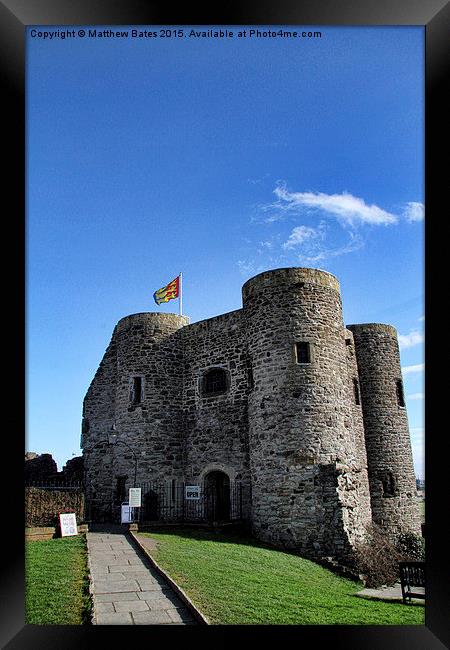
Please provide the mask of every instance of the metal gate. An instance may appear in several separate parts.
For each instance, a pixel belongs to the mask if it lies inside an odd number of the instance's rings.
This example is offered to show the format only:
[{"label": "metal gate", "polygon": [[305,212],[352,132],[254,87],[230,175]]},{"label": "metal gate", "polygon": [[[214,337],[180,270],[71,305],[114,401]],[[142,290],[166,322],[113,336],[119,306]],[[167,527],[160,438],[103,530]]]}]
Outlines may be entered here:
[{"label": "metal gate", "polygon": [[242,483],[234,482],[227,486],[219,486],[203,482],[194,486],[190,483],[173,481],[154,481],[138,484],[142,491],[142,503],[139,514],[139,521],[144,522],[162,521],[169,522],[216,522],[237,521],[241,520],[243,516],[242,508],[243,492]]}]

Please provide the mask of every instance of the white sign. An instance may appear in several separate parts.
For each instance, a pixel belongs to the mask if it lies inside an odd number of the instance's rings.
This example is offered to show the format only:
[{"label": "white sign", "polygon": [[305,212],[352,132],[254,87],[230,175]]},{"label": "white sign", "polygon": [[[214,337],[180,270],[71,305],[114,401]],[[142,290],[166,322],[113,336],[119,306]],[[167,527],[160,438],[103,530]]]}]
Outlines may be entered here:
[{"label": "white sign", "polygon": [[76,520],[76,516],[75,513],[61,513],[59,514],[61,533],[62,538],[66,536],[78,535]]},{"label": "white sign", "polygon": [[123,505],[122,503],[121,510],[121,523],[131,523],[132,521],[132,511],[131,507],[127,504]]},{"label": "white sign", "polygon": [[129,505],[132,507],[141,507],[141,488],[129,488]]},{"label": "white sign", "polygon": [[186,500],[199,500],[200,498],[200,487],[199,485],[196,485],[192,486],[185,486],[185,496]]}]

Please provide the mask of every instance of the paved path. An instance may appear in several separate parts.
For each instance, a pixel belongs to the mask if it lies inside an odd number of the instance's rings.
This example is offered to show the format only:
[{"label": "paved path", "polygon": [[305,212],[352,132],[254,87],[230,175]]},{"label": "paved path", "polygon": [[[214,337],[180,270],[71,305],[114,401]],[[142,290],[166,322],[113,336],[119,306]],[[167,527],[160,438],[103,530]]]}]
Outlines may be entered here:
[{"label": "paved path", "polygon": [[[396,601],[403,602],[401,587],[400,583],[396,583],[395,585],[388,587],[382,587],[378,589],[366,588],[356,594],[358,596],[382,600],[391,600]],[[421,593],[425,593],[425,589],[417,588],[417,591]],[[424,603],[424,600],[420,599],[413,599],[414,602],[419,602]]]},{"label": "paved path", "polygon": [[91,578],[91,592],[93,596],[93,624],[101,625],[166,624],[196,624],[192,614],[164,580],[151,566],[144,554],[132,541],[120,526],[98,526],[87,533],[88,559]]}]

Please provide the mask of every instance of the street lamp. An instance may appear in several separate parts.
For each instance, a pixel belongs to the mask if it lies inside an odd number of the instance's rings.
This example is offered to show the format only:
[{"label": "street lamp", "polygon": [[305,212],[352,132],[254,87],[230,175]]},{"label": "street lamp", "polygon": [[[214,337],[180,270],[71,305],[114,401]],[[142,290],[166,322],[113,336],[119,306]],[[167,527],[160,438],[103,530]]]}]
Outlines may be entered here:
[{"label": "street lamp", "polygon": [[[122,440],[117,440],[117,433],[111,433],[108,437],[108,443],[114,446],[119,444],[123,444],[130,450],[133,455],[134,461],[134,476],[133,487],[136,487],[137,467],[138,461],[137,456],[133,448],[129,444]],[[115,425],[112,424],[111,431],[115,431]]]}]

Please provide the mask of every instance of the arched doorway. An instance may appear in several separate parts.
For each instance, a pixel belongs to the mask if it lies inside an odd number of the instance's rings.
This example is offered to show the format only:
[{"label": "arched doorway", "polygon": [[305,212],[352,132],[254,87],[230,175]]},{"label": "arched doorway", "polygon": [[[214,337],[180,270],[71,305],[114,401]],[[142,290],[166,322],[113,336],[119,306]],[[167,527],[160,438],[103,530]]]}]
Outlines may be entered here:
[{"label": "arched doorway", "polygon": [[210,472],[205,476],[204,489],[205,494],[206,516],[207,520],[219,522],[230,521],[230,480],[228,475],[221,471],[216,470]]}]

